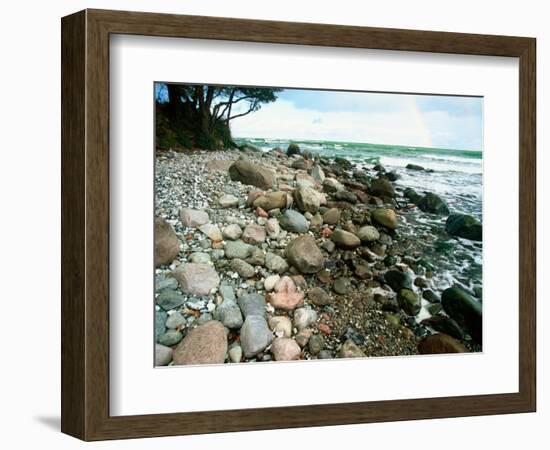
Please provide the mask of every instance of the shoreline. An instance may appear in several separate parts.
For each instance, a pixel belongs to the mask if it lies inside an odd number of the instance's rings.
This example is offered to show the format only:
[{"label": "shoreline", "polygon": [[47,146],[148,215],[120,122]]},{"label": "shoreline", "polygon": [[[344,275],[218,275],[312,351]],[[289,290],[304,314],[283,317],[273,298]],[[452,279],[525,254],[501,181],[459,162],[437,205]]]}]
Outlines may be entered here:
[{"label": "shoreline", "polygon": [[[162,237],[171,236],[173,261],[162,264],[156,269],[156,311],[157,365],[403,355],[481,350],[481,345],[468,335],[477,333],[477,325],[464,320],[450,303],[443,309],[446,292],[433,291],[433,269],[428,261],[420,261],[426,252],[414,230],[427,226],[410,219],[409,215],[429,215],[437,223],[450,212],[435,199],[427,206],[438,213],[421,212],[414,204],[421,202],[419,194],[408,192],[408,199],[396,183],[400,173],[386,171],[382,168],[357,169],[346,159],[317,158],[309,152],[289,156],[281,149],[263,153],[249,146],[244,150],[160,152],[156,155],[156,216],[165,220]],[[181,208],[207,212],[202,225],[182,224]],[[210,357],[189,354],[201,339],[209,341]],[[455,302],[471,303],[474,292],[448,292]],[[303,254],[288,254],[296,239],[310,249]],[[187,272],[196,266],[211,268],[206,277]],[[205,291],[197,290],[198,278],[211,280]],[[239,159],[243,162],[244,174],[232,168]],[[460,240],[464,238],[448,235],[443,221],[445,240]],[[322,261],[307,261],[310,253],[315,253]],[[213,330],[218,323],[224,331]]]}]

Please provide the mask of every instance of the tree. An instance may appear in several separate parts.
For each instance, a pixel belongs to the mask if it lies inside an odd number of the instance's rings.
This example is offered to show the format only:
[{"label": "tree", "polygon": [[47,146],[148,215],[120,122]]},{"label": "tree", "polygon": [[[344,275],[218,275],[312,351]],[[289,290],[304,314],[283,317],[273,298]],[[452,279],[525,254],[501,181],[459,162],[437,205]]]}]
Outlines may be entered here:
[{"label": "tree", "polygon": [[169,134],[184,147],[191,146],[208,149],[225,148],[235,145],[231,138],[230,123],[234,119],[245,116],[260,109],[263,104],[272,102],[276,100],[276,94],[282,89],[268,88],[255,88],[228,86],[166,84],[167,96],[161,98],[157,97],[157,113],[164,117],[157,117],[157,142],[161,144],[158,138]]}]

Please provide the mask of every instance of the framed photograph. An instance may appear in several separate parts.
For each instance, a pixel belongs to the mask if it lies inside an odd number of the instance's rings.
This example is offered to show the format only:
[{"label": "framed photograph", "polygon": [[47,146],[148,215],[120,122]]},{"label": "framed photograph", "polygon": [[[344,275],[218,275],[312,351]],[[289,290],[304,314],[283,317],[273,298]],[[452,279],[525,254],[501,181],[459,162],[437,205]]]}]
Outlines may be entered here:
[{"label": "framed photograph", "polygon": [[84,440],[114,439],[527,412],[536,409],[535,270],[536,219],[535,38],[530,38],[97,10],[87,10],[62,18],[62,431]]}]

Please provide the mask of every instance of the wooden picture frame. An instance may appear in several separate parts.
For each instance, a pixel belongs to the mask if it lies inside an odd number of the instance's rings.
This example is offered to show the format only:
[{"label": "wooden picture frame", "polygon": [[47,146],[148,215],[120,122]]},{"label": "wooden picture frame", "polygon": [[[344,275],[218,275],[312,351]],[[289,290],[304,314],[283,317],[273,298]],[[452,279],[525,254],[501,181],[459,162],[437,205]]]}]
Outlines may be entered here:
[{"label": "wooden picture frame", "polygon": [[[531,38],[343,26],[98,10],[86,10],[62,18],[62,410],[62,432],[86,440],[114,439],[315,426],[526,412],[536,411],[536,332],[535,328],[536,288],[536,218],[535,39]],[[122,34],[358,48],[513,57],[519,58],[520,189],[519,218],[519,393],[366,402],[133,416],[109,416],[109,38],[110,34]]]}]

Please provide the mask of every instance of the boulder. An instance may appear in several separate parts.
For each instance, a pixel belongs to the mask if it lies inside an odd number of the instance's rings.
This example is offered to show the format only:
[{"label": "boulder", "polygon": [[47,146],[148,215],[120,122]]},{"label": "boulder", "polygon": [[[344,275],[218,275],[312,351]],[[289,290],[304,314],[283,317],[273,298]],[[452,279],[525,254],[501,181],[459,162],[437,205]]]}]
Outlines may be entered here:
[{"label": "boulder", "polygon": [[227,349],[227,339],[225,329],[221,322],[215,320],[211,320],[191,330],[187,335],[177,346],[173,352],[173,361],[174,365],[220,364],[224,362]]},{"label": "boulder", "polygon": [[395,196],[395,190],[393,185],[386,177],[380,177],[372,181],[370,188],[370,194],[380,197],[386,201],[393,199]]},{"label": "boulder", "polygon": [[297,211],[288,209],[279,217],[279,223],[281,227],[285,230],[296,233],[306,233],[309,229],[309,223],[305,217]]},{"label": "boulder", "polygon": [[209,222],[209,215],[205,211],[186,208],[182,208],[180,211],[180,219],[184,227],[192,228],[196,228]]},{"label": "boulder", "polygon": [[264,189],[271,188],[275,181],[274,175],[270,170],[265,167],[245,159],[243,159],[235,162],[228,170],[230,178],[234,181],[238,181],[244,184],[251,185]]},{"label": "boulder", "polygon": [[482,343],[482,304],[469,294],[457,285],[455,285],[443,291],[441,302],[446,313],[457,322],[459,326],[469,332],[478,343]]},{"label": "boulder", "polygon": [[276,282],[274,288],[274,292],[267,294],[267,300],[274,308],[286,310],[292,310],[303,303],[304,295],[303,293],[297,291],[294,281],[289,276],[285,276]]},{"label": "boulder", "polygon": [[317,246],[313,237],[308,235],[304,235],[296,238],[289,243],[286,248],[285,253],[288,262],[302,273],[311,274],[319,272],[323,268],[324,260],[323,255]]},{"label": "boulder", "polygon": [[434,354],[457,353],[463,353],[468,351],[464,345],[452,337],[442,333],[438,333],[424,338],[418,345],[418,350],[420,354]]},{"label": "boulder", "polygon": [[455,213],[457,214],[452,214],[447,218],[446,225],[446,229],[449,234],[471,240],[482,241],[482,224],[475,218],[469,215]]},{"label": "boulder", "polygon": [[380,234],[378,230],[373,226],[367,226],[369,225],[361,227],[358,231],[357,235],[362,242],[372,242],[376,241],[380,238]]},{"label": "boulder", "polygon": [[257,315],[248,315],[246,318],[240,331],[240,340],[242,349],[245,357],[250,358],[255,356],[266,348],[271,342],[273,338],[273,334],[269,329],[266,321],[264,317]]},{"label": "boulder", "polygon": [[346,170],[349,170],[353,169],[353,165],[348,159],[341,157],[335,157],[334,159],[334,163]]},{"label": "boulder", "polygon": [[180,249],[180,242],[172,226],[167,221],[159,217],[155,217],[155,224],[154,236],[155,240],[155,266],[157,267],[170,264],[178,256]]},{"label": "boulder", "polygon": [[407,273],[403,272],[399,270],[390,270],[385,273],[384,278],[386,284],[390,286],[394,292],[398,292],[402,289],[412,289],[412,281],[411,276]]},{"label": "boulder", "polygon": [[397,300],[400,307],[407,315],[412,316],[416,316],[420,312],[421,308],[421,299],[418,294],[409,289],[401,289],[398,293]]},{"label": "boulder", "polygon": [[[448,335],[457,339],[462,339],[464,335],[463,331],[459,326],[454,319],[443,315],[435,315],[422,321],[422,325],[428,326],[437,331]],[[435,303],[435,306],[442,306],[440,305]],[[434,305],[429,305],[433,307]]]},{"label": "boulder", "polygon": [[279,337],[273,340],[271,351],[276,361],[285,361],[296,360],[300,359],[301,349],[297,343],[292,339],[285,337]]},{"label": "boulder", "polygon": [[422,211],[430,213],[444,215],[449,214],[449,209],[447,205],[443,199],[439,196],[433,193],[427,193],[418,201],[417,205]]},{"label": "boulder", "polygon": [[313,189],[309,187],[301,187],[294,191],[294,197],[297,207],[303,212],[309,212],[315,214],[318,210],[320,206],[320,200],[318,192]]},{"label": "boulder", "polygon": [[258,207],[264,209],[262,210],[269,211],[275,209],[285,209],[287,202],[287,196],[286,192],[282,191],[277,191],[268,193],[257,198],[252,203],[254,207]]},{"label": "boulder", "polygon": [[398,227],[397,215],[393,209],[385,208],[377,208],[372,211],[371,216],[374,221],[378,224],[383,226],[389,229],[394,230]]},{"label": "boulder", "polygon": [[413,203],[417,204],[422,198],[422,196],[417,193],[413,188],[407,187],[404,191],[404,197],[411,201]]},{"label": "boulder", "polygon": [[339,248],[346,249],[350,250],[359,247],[361,244],[361,240],[354,234],[350,232],[339,229],[335,229],[332,235],[332,240]]},{"label": "boulder", "polygon": [[287,156],[297,155],[301,155],[301,150],[298,144],[292,143],[288,146],[286,153]]},{"label": "boulder", "polygon": [[345,188],[339,181],[333,178],[325,178],[325,179],[322,184],[323,184],[323,190],[326,192],[330,193],[334,193]]},{"label": "boulder", "polygon": [[173,273],[174,277],[178,280],[181,290],[186,293],[199,296],[209,295],[212,290],[218,287],[220,280],[219,276],[214,268],[207,264],[186,263],[179,267]]},{"label": "boulder", "polygon": [[419,165],[409,163],[408,165],[407,163],[406,169],[418,171],[423,171],[424,169],[425,168]]}]

